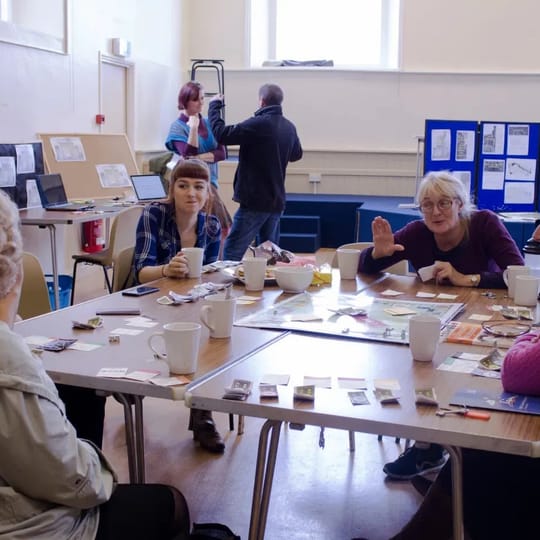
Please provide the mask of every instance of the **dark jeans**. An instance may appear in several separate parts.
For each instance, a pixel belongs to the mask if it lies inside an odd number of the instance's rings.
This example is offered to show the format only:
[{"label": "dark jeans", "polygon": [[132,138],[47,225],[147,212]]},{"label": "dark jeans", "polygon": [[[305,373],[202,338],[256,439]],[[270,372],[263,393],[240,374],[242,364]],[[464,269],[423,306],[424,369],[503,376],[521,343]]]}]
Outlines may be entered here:
[{"label": "dark jeans", "polygon": [[89,440],[95,444],[98,448],[102,448],[106,397],[96,395],[96,390],[79,387],[57,384],[57,388],[61,399],[65,405],[67,418],[75,428],[78,437]]},{"label": "dark jeans", "polygon": [[223,256],[225,260],[229,260],[240,261],[252,241],[258,236],[259,244],[268,240],[279,246],[280,221],[281,213],[274,213],[253,211],[240,207],[234,215],[232,227],[224,243]]},{"label": "dark jeans", "polygon": [[190,520],[188,507],[184,497],[179,491],[170,486],[155,484],[121,484],[116,487],[109,501],[100,506],[100,517],[96,540],[184,540],[189,538]]}]

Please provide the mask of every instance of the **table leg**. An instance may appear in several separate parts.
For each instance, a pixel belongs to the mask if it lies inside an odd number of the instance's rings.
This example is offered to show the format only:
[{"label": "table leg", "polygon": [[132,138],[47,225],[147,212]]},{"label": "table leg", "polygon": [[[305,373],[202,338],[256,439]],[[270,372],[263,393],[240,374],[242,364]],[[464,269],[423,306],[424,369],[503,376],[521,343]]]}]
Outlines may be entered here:
[{"label": "table leg", "polygon": [[144,440],[143,417],[143,410],[142,401],[144,396],[132,396],[134,400],[135,416],[135,446],[137,457],[137,463],[139,471],[138,474],[138,483],[145,483],[145,459]]},{"label": "table leg", "polygon": [[453,518],[453,536],[454,540],[464,540],[463,506],[463,484],[462,455],[460,447],[448,446],[443,446],[449,452],[452,468],[452,496]]},{"label": "table leg", "polygon": [[53,280],[53,288],[55,303],[55,308],[59,309],[60,305],[59,298],[59,281],[58,266],[56,244],[56,228],[54,224],[47,224],[39,227],[46,227],[49,231],[50,242],[51,252],[51,261]]},{"label": "table leg", "polygon": [[[114,393],[114,397],[123,405],[126,437],[127,452],[130,483],[145,483],[144,437],[143,426],[143,413],[142,402],[143,396]],[[135,418],[133,417],[132,404],[135,408]]]},{"label": "table leg", "polygon": [[[249,536],[249,540],[263,540],[265,531],[269,503],[271,492],[282,421],[267,420],[262,427],[260,433],[256,469],[253,492],[252,509]],[[268,435],[271,430],[271,436],[270,445],[268,445]]]}]

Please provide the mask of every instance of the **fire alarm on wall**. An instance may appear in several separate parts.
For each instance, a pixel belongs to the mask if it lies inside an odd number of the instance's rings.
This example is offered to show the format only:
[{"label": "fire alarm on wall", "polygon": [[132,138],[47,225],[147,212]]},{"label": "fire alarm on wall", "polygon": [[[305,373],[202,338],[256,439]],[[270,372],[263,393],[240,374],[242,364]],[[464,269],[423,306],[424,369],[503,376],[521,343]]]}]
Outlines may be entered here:
[{"label": "fire alarm on wall", "polygon": [[131,53],[131,42],[125,39],[119,38],[112,38],[112,51],[114,55],[124,57],[129,57]]}]

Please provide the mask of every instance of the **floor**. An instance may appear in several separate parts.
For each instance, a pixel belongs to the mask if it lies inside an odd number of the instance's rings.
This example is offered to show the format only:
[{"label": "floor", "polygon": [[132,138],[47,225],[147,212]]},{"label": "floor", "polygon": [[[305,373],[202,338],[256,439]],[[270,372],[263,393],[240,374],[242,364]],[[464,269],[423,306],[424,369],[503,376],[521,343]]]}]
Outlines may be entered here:
[{"label": "floor", "polygon": [[[404,440],[399,445],[388,436],[380,443],[374,435],[356,434],[356,452],[349,452],[347,431],[325,430],[325,448],[319,448],[319,429],[308,425],[302,432],[285,427],[282,432],[267,526],[266,538],[270,540],[344,540],[363,535],[370,540],[384,540],[395,534],[415,510],[421,499],[408,482],[387,482],[381,468],[385,462],[396,458],[403,449]],[[188,410],[182,402],[172,402],[146,397],[144,403],[146,475],[148,482],[168,483],[178,487],[187,497],[193,522],[222,522],[246,540],[248,535],[252,485],[259,431],[262,421],[246,417],[244,434],[240,436],[228,430],[228,416],[217,412],[214,419],[228,446],[224,454],[216,456],[203,451],[194,443],[188,430]],[[124,483],[128,479],[122,407],[110,397],[107,401],[104,450]],[[88,267],[78,280],[76,301],[83,301],[105,293],[101,269]],[[319,252],[317,260],[331,260],[331,253]]]}]

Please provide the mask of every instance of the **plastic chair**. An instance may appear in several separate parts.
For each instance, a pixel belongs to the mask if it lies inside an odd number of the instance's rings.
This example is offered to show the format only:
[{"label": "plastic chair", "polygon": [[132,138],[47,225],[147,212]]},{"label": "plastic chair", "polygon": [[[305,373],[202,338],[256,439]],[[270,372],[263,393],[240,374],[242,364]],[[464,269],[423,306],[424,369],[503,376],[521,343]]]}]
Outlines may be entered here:
[{"label": "plastic chair", "polygon": [[113,266],[115,257],[126,247],[133,247],[135,243],[136,232],[136,227],[142,211],[142,206],[135,206],[127,209],[118,214],[114,220],[111,227],[109,243],[108,247],[103,251],[95,253],[88,253],[73,255],[74,264],[73,269],[73,284],[71,294],[71,305],[73,305],[75,294],[76,277],[77,267],[79,263],[83,263],[101,266],[103,270],[106,284],[109,293],[113,292],[112,284],[107,271]]},{"label": "plastic chair", "polygon": [[135,281],[133,271],[133,266],[134,246],[122,249],[113,259],[113,269],[112,292],[120,291],[129,288],[134,285]]},{"label": "plastic chair", "polygon": [[39,260],[32,253],[24,252],[22,261],[24,274],[20,299],[18,310],[18,314],[22,319],[26,319],[47,313],[51,311],[51,307],[48,289],[45,277]]},{"label": "plastic chair", "polygon": [[[409,273],[408,260],[403,260],[385,269],[385,271],[396,275],[408,275]],[[362,250],[369,247],[373,246],[373,242],[358,242],[356,243],[350,243],[339,246],[338,249],[342,248],[345,249],[357,249]],[[338,267],[337,258],[337,252],[333,260],[332,267],[336,268]]]}]

